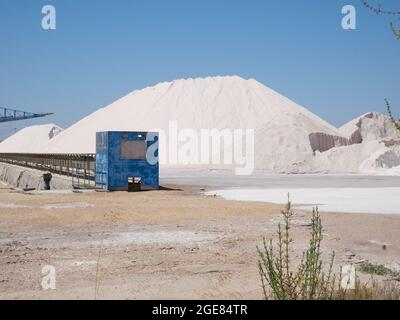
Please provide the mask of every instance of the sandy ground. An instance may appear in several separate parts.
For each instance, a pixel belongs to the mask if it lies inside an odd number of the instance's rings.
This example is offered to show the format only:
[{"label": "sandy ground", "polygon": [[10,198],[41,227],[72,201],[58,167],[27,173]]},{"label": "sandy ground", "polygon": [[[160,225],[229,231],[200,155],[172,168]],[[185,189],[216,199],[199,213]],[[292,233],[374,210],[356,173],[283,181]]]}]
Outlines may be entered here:
[{"label": "sandy ground", "polygon": [[[19,193],[0,186],[0,299],[206,299],[258,299],[262,298],[257,266],[256,246],[261,244],[262,237],[275,237],[275,231],[280,218],[280,206],[263,203],[234,202],[202,195],[199,187],[183,186],[183,190],[170,185],[171,190],[137,193],[116,193],[94,192],[81,193],[63,192]],[[383,263],[398,268],[400,261],[400,216],[323,213],[323,220],[325,231],[324,250],[327,259],[332,250],[336,251],[336,269],[350,261],[357,262],[366,259],[376,263]],[[294,221],[295,253],[298,257],[307,244],[309,213],[297,212]],[[43,290],[41,284],[43,276],[42,269],[45,265],[54,266],[56,271],[56,290]]]}]

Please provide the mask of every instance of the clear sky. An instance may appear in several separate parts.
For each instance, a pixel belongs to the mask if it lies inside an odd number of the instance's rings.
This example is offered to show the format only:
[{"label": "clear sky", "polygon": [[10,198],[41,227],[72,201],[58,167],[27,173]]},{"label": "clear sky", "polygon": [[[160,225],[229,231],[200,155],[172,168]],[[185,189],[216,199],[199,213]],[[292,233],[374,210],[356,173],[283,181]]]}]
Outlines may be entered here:
[{"label": "clear sky", "polygon": [[[393,17],[378,16],[364,8],[359,0],[112,0],[0,0],[0,105],[30,111],[54,112],[56,114],[46,119],[0,124],[0,139],[23,126],[51,122],[67,127],[83,117],[134,90],[161,82],[181,78],[218,75],[236,75],[257,80],[297,102],[331,123],[338,126],[363,113],[370,111],[386,112],[383,98],[387,97],[400,109],[400,41],[396,41],[389,27],[390,20],[400,23]],[[57,30],[45,32],[41,27],[42,7],[47,4],[54,5],[57,11]],[[357,30],[343,30],[341,26],[342,7],[349,4],[357,8]],[[387,8],[400,10],[399,0],[379,0]],[[369,0],[375,4],[378,0]]]}]

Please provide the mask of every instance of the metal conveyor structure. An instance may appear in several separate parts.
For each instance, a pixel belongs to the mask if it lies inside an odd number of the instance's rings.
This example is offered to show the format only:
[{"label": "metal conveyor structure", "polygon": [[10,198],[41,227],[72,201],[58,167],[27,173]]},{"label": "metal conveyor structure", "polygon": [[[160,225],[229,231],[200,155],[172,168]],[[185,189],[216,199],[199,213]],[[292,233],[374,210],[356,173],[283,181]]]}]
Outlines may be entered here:
[{"label": "metal conveyor structure", "polygon": [[71,177],[73,187],[78,189],[81,188],[95,188],[96,154],[39,154],[7,153],[0,153],[0,162],[26,167]]},{"label": "metal conveyor structure", "polygon": [[43,117],[48,116],[54,114],[52,113],[36,113],[21,111],[13,109],[8,108],[0,107],[0,123],[9,122],[13,121],[24,120]]}]

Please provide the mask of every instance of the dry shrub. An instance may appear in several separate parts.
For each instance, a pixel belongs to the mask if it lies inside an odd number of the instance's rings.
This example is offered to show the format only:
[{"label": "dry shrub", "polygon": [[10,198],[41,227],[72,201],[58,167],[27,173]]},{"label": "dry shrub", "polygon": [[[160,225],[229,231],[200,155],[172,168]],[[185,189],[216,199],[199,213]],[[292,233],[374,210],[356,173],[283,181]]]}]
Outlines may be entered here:
[{"label": "dry shrub", "polygon": [[282,212],[283,220],[283,225],[279,223],[277,232],[278,238],[277,245],[274,246],[272,239],[268,241],[264,239],[263,247],[257,249],[259,256],[259,261],[258,266],[265,299],[280,300],[386,300],[400,300],[400,286],[395,281],[387,281],[381,284],[373,280],[371,285],[362,284],[357,278],[355,289],[351,290],[344,290],[340,288],[340,284],[337,275],[332,272],[335,256],[333,251],[330,261],[328,265],[324,265],[322,258],[321,243],[323,239],[321,218],[317,207],[313,211],[311,221],[311,233],[308,248],[302,255],[301,262],[294,271],[291,267],[293,264],[291,253],[291,245],[293,241],[290,234],[291,228],[291,220],[293,216],[292,206],[289,199],[287,204]]}]

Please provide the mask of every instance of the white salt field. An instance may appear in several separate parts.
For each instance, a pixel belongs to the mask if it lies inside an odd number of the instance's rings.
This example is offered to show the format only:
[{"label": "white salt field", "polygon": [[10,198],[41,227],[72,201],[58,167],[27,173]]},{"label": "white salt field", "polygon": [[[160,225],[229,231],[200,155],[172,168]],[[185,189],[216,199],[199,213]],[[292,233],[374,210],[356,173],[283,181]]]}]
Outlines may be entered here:
[{"label": "white salt field", "polygon": [[290,199],[295,206],[302,209],[306,209],[310,210],[314,207],[318,207],[320,212],[336,212],[382,214],[400,214],[400,188],[323,188],[319,189],[311,188],[306,189],[229,189],[212,191],[207,193],[209,195],[217,195],[229,200],[250,201],[276,203],[283,204],[287,203],[289,193]]},{"label": "white salt field", "polygon": [[246,176],[237,176],[228,171],[181,170],[173,169],[161,169],[160,174],[161,184],[191,185],[202,187],[207,190],[238,188],[262,189],[269,188],[271,189],[310,188],[391,188],[400,187],[400,176],[395,176],[360,175],[352,174],[301,174],[297,175],[275,174],[259,172]]},{"label": "white salt field", "polygon": [[264,202],[283,204],[287,202],[287,196],[289,192],[291,200],[295,205],[304,209],[310,209],[314,206],[318,206],[321,212],[337,212],[383,214],[400,214],[400,177],[392,176],[336,175],[274,175],[260,173],[244,177],[238,177],[226,172],[209,172],[182,170],[164,170],[161,176],[162,182],[180,185],[192,185],[202,187],[206,195],[217,195],[229,200]]}]

